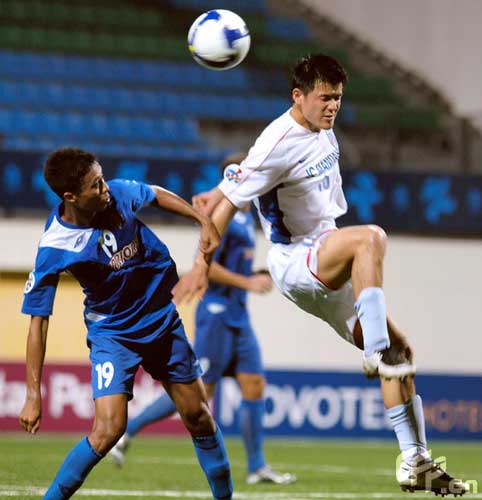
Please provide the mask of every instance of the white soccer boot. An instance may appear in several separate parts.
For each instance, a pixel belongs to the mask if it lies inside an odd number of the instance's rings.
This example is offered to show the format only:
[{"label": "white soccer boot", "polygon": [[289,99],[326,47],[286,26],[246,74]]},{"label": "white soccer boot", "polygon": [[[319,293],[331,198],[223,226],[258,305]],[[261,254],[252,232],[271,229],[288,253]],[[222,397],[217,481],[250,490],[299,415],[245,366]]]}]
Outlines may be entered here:
[{"label": "white soccer boot", "polygon": [[295,475],[290,473],[281,473],[272,469],[270,466],[266,465],[252,473],[249,473],[246,478],[246,483],[250,485],[257,484],[262,482],[266,482],[278,484],[283,485],[294,483],[297,479]]},{"label": "white soccer boot", "polygon": [[397,480],[402,490],[411,492],[418,491],[431,491],[436,495],[440,495],[443,497],[447,495],[461,496],[471,491],[469,485],[465,482],[459,479],[454,478],[444,471],[440,463],[430,460],[417,463],[419,465],[411,465],[404,461],[401,462],[396,474]]},{"label": "white soccer boot", "polygon": [[416,366],[405,358],[403,355],[391,348],[381,351],[377,351],[369,356],[363,355],[363,370],[367,378],[371,378],[382,377],[388,379],[403,379],[416,375]]},{"label": "white soccer boot", "polygon": [[126,434],[123,435],[109,452],[108,455],[110,459],[114,464],[120,468],[123,466],[125,458],[125,454],[129,446],[130,437]]}]

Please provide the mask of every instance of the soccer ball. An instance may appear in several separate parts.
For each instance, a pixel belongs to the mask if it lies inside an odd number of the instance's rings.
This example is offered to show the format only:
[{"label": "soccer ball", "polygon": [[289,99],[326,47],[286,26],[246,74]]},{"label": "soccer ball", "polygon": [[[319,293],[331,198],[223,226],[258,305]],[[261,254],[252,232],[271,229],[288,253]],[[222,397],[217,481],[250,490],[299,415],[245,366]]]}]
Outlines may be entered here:
[{"label": "soccer ball", "polygon": [[246,24],[242,18],[229,10],[217,9],[202,14],[193,23],[188,34],[188,43],[189,49],[195,61],[201,65],[213,70],[226,70],[234,67],[243,61],[250,49],[250,35]]}]

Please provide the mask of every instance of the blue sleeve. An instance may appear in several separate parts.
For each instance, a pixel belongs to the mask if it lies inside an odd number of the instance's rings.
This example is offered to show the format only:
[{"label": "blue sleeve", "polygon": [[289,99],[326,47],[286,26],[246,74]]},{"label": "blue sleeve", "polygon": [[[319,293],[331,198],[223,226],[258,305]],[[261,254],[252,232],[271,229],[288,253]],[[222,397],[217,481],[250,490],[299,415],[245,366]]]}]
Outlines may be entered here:
[{"label": "blue sleeve", "polygon": [[55,252],[47,248],[39,248],[36,261],[35,268],[30,274],[25,286],[23,303],[21,311],[25,314],[39,316],[48,316],[52,314],[55,295],[59,277],[60,269],[58,269],[59,259]]},{"label": "blue sleeve", "polygon": [[136,214],[140,209],[154,201],[155,197],[155,193],[149,185],[138,181],[118,179],[115,179],[108,182],[108,184],[112,194],[120,206],[129,213]]}]

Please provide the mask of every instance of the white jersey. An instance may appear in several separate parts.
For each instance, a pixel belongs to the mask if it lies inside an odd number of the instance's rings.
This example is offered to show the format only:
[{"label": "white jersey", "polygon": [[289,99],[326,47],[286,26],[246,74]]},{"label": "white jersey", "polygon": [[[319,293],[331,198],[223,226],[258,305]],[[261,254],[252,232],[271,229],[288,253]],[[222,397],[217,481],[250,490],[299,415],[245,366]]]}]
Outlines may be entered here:
[{"label": "white jersey", "polygon": [[288,244],[299,241],[306,237],[314,237],[326,229],[335,227],[335,219],[347,212],[347,205],[343,192],[338,160],[339,152],[337,141],[332,130],[310,131],[296,122],[288,111],[267,126],[250,150],[246,159],[238,166],[234,165],[226,168],[223,181],[218,186],[227,198],[240,209],[252,200],[257,208],[265,236],[274,243]]}]

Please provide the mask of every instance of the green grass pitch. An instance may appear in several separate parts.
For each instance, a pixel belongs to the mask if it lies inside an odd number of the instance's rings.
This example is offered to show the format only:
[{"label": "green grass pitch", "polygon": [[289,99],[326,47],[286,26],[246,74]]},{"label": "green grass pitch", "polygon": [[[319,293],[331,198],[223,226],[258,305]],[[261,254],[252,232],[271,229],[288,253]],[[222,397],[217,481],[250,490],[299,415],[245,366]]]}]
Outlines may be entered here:
[{"label": "green grass pitch", "polygon": [[[280,470],[294,472],[298,477],[298,483],[285,486],[266,484],[249,486],[244,483],[245,468],[244,453],[240,440],[226,439],[232,467],[236,500],[252,500],[375,499],[405,499],[432,498],[432,495],[402,493],[397,486],[394,475],[397,452],[395,442],[375,441],[269,439],[266,442],[266,455],[269,463]],[[146,500],[210,499],[209,488],[199,467],[189,438],[171,438],[140,436],[132,444],[123,469],[119,470],[106,459],[95,468],[74,498],[123,500],[141,497]],[[36,436],[16,434],[0,434],[0,499],[35,500],[41,497],[68,451],[78,440],[78,436],[59,436],[41,433]],[[482,447],[480,443],[447,443],[437,442],[432,445],[433,456],[447,456],[447,468],[452,474],[477,481],[482,489]],[[476,493],[465,498],[482,498],[482,493]]]}]

